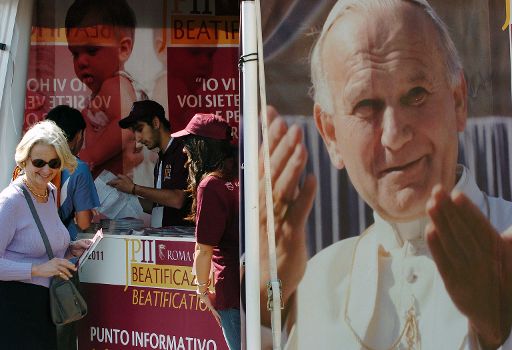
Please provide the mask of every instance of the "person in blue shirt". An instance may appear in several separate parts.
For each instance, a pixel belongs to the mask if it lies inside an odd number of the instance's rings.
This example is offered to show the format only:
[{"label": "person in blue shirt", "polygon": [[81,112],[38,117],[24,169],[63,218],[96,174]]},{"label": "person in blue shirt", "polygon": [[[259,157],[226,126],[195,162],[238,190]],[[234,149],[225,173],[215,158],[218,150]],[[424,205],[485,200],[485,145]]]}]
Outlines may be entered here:
[{"label": "person in blue shirt", "polygon": [[[83,136],[86,125],[81,113],[77,109],[64,105],[59,105],[49,111],[46,119],[55,122],[63,131],[66,136],[70,150],[77,160],[78,166],[72,174],[66,169],[62,170],[59,189],[59,216],[66,227],[72,241],[77,240],[78,228],[85,230],[90,226],[94,211],[100,205],[98,196],[91,173],[86,163],[80,160],[77,156],[83,145]],[[77,348],[76,335],[74,324],[57,327],[57,350],[72,350]]]},{"label": "person in blue shirt", "polygon": [[[78,228],[84,230],[89,227],[94,213],[94,209],[100,205],[98,196],[91,173],[87,165],[77,157],[78,167],[71,175],[66,169],[61,172],[60,201],[59,214],[70,235],[72,241],[77,239]],[[76,156],[81,149],[83,144],[83,135],[86,125],[81,113],[77,109],[64,105],[59,105],[49,111],[46,119],[54,121],[64,132],[67,138],[71,152]]]}]

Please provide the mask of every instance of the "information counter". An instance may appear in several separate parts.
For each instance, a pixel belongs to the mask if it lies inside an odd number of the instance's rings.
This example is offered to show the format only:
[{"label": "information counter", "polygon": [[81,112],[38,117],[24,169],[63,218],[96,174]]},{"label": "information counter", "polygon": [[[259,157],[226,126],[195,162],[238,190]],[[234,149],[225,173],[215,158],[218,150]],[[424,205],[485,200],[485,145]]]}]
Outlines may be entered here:
[{"label": "information counter", "polygon": [[191,273],[193,261],[194,243],[193,237],[165,237],[122,235],[106,235],[80,270],[81,288],[88,303],[88,315],[77,323],[79,350],[159,349],[174,350],[228,350],[221,329],[210,312],[200,301],[196,294],[195,280]]}]

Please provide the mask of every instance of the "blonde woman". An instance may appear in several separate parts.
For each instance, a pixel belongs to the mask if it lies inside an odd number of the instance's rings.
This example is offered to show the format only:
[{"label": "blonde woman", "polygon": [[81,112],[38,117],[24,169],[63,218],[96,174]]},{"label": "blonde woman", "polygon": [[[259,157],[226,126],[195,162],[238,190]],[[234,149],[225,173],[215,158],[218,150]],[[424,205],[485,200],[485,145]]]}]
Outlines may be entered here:
[{"label": "blonde woman", "polygon": [[[24,174],[16,179],[0,193],[0,271],[0,337],[3,349],[56,349],[56,331],[50,317],[48,285],[52,276],[59,276],[67,280],[77,268],[67,259],[80,256],[90,243],[85,240],[70,242],[68,231],[58,216],[56,198],[56,187],[49,182],[64,168],[72,172],[76,168],[77,163],[60,128],[49,120],[36,124],[26,132],[16,149],[15,160],[18,166],[23,169]],[[55,257],[49,261],[41,235],[20,187],[25,187],[29,192],[46,233]]]}]

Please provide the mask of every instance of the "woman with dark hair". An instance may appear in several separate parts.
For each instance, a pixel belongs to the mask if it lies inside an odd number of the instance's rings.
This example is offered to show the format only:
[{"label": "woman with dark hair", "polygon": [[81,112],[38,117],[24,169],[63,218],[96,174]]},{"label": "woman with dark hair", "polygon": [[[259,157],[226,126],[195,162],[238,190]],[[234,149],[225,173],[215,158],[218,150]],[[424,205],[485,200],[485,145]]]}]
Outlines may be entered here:
[{"label": "woman with dark hair", "polygon": [[[184,151],[188,157],[189,183],[187,191],[193,200],[191,212],[189,219],[196,222],[196,249],[194,263],[199,298],[207,305],[216,319],[221,325],[227,344],[231,350],[240,349],[240,283],[239,260],[239,188],[237,150],[231,143],[231,128],[223,119],[213,114],[196,114],[184,129],[170,136],[175,137],[184,137]],[[210,274],[212,264],[214,269],[214,282],[215,292],[208,289],[211,283]]]}]

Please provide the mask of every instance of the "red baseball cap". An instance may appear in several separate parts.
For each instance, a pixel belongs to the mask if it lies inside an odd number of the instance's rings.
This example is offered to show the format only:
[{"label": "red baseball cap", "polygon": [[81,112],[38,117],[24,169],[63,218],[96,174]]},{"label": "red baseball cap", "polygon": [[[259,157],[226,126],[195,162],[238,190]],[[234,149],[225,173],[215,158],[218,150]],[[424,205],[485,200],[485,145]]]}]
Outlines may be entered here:
[{"label": "red baseball cap", "polygon": [[227,122],[219,116],[215,114],[196,113],[191,119],[184,129],[171,134],[171,137],[176,138],[185,136],[190,134],[220,140],[231,140],[231,128]]}]

